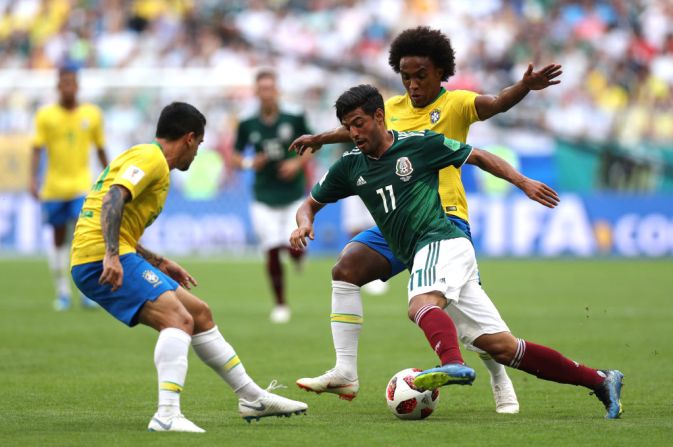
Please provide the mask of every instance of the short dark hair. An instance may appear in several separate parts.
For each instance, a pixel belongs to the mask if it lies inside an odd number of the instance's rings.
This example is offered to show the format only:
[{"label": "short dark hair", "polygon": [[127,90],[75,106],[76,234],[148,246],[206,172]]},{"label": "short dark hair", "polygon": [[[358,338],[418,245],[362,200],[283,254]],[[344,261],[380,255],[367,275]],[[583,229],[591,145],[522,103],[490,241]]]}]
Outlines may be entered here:
[{"label": "short dark hair", "polygon": [[351,88],[340,95],[335,104],[337,116],[340,122],[346,114],[360,108],[368,115],[373,116],[377,109],[384,109],[384,103],[383,98],[379,91],[373,85],[363,84]]},{"label": "short dark hair", "polygon": [[455,53],[451,45],[449,38],[439,30],[430,29],[429,27],[416,27],[418,28],[408,29],[404,31],[395,38],[391,45],[389,53],[389,64],[396,73],[400,73],[400,62],[402,57],[416,56],[429,58],[436,67],[442,69],[442,81],[447,81],[449,77],[453,76],[455,72]]},{"label": "short dark hair", "polygon": [[155,137],[159,138],[163,138],[170,141],[174,141],[191,132],[199,136],[203,136],[206,123],[206,119],[204,115],[192,105],[182,102],[174,102],[163,108],[158,121]]},{"label": "short dark hair", "polygon": [[269,68],[264,68],[262,69],[261,69],[256,73],[255,80],[256,83],[265,78],[269,78],[275,81],[277,79],[277,75],[275,71],[273,69]]},{"label": "short dark hair", "polygon": [[58,68],[58,77],[60,78],[65,75],[70,74],[71,74],[77,77],[78,73],[79,70],[74,65],[68,64],[66,64]]}]

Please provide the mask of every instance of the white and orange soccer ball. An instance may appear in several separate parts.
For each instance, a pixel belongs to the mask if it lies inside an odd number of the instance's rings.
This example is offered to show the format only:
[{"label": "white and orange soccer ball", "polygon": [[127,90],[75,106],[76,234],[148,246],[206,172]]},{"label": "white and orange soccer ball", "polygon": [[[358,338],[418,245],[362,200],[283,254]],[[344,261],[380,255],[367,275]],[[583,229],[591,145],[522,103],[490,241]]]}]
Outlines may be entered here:
[{"label": "white and orange soccer ball", "polygon": [[420,391],[414,386],[414,377],[423,370],[415,368],[409,368],[398,372],[390,380],[386,388],[386,402],[391,412],[400,419],[415,420],[427,418],[434,410],[439,400],[439,389],[434,390]]}]

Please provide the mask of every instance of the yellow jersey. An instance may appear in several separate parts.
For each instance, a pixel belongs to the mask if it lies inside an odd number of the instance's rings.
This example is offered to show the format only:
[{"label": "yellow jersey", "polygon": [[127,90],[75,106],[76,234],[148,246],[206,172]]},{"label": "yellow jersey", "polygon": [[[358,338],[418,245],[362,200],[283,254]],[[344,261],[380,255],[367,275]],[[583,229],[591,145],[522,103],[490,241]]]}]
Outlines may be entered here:
[{"label": "yellow jersey", "polygon": [[[462,90],[446,91],[443,87],[439,95],[432,103],[422,108],[416,108],[412,104],[408,94],[389,98],[385,103],[386,124],[388,129],[400,131],[424,130],[429,129],[455,140],[465,143],[470,125],[479,120],[475,105],[475,99],[478,93]],[[445,213],[454,215],[464,220],[468,221],[468,211],[464,188],[461,179],[461,169],[450,166],[439,171],[439,186],[438,190]]]},{"label": "yellow jersey", "polygon": [[92,177],[89,161],[89,157],[92,144],[100,148],[104,147],[104,135],[102,113],[98,107],[92,104],[82,104],[71,110],[66,109],[58,104],[52,104],[41,108],[37,113],[35,119],[35,131],[32,143],[34,147],[45,147],[48,159],[45,176],[40,195],[42,200],[70,200],[86,193],[92,183]]},{"label": "yellow jersey", "polygon": [[159,143],[137,145],[117,156],[100,175],[92,187],[86,198],[76,225],[71,253],[71,265],[75,265],[102,260],[105,254],[105,245],[101,224],[101,210],[103,198],[113,184],[124,186],[131,193],[131,200],[125,204],[120,230],[120,238],[119,255],[133,253],[144,231],[158,216],[162,211],[170,185],[170,170]]}]

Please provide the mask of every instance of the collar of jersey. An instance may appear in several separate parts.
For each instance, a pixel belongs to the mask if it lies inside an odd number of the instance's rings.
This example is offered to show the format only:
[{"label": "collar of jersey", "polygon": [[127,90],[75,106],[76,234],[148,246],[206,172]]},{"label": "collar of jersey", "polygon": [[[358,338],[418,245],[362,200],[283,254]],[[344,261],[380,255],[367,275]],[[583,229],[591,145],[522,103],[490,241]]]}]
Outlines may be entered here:
[{"label": "collar of jersey", "polygon": [[152,144],[158,147],[162,152],[163,154],[163,149],[161,145],[155,140],[154,140],[149,144]]},{"label": "collar of jersey", "polygon": [[393,130],[389,130],[387,131],[393,135],[393,141],[390,147],[385,151],[381,157],[376,158],[369,155],[366,155],[369,159],[374,160],[379,160],[388,154],[388,153],[393,146],[394,146],[398,139],[398,135],[397,131]]}]

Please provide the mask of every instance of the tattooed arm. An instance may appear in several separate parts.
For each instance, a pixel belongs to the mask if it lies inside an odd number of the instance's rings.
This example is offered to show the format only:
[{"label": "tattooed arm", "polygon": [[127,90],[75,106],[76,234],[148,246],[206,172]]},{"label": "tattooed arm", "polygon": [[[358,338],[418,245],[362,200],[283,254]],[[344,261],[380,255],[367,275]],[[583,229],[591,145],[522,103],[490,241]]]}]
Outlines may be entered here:
[{"label": "tattooed arm", "polygon": [[103,271],[99,279],[99,284],[110,284],[112,287],[111,291],[116,291],[122,285],[123,279],[123,270],[119,258],[119,236],[124,207],[125,203],[131,199],[131,193],[125,188],[118,185],[113,185],[104,197],[101,212],[101,227],[106,247],[105,256],[103,260]]},{"label": "tattooed arm", "polygon": [[140,255],[151,264],[157,268],[161,268],[161,264],[167,260],[167,259],[159,255],[152,252],[139,244],[136,244],[136,252]]},{"label": "tattooed arm", "polygon": [[151,264],[176,281],[183,287],[189,290],[193,284],[195,287],[197,284],[196,280],[183,268],[175,262],[165,257],[158,255],[147,249],[139,244],[136,244],[136,251]]}]

